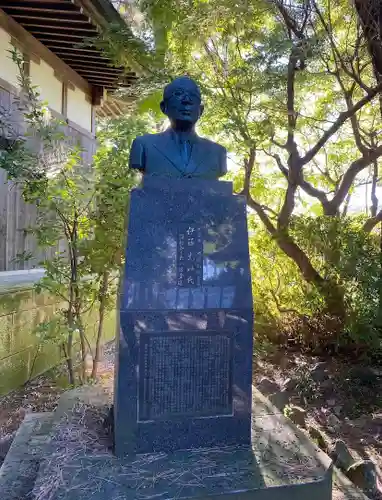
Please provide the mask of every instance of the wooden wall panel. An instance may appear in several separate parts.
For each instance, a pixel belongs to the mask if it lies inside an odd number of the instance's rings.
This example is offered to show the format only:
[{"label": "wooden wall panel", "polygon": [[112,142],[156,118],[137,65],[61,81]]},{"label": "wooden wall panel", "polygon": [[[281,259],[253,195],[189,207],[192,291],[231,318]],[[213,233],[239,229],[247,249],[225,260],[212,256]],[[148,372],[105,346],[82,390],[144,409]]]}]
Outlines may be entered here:
[{"label": "wooden wall panel", "polygon": [[[22,270],[37,267],[42,260],[52,258],[57,251],[65,251],[65,242],[57,242],[57,247],[44,251],[38,248],[35,237],[26,230],[36,225],[37,207],[24,203],[20,189],[7,179],[6,172],[0,168],[0,271]],[[96,141],[87,133],[83,133],[72,126],[67,126],[65,132],[70,138],[70,143],[80,145],[84,150],[82,157],[85,170],[91,163],[96,147]],[[14,131],[18,133],[25,128],[20,120],[20,113],[12,111],[14,99],[12,94],[0,86],[0,112],[3,116],[9,110],[9,121]],[[34,255],[31,260],[19,261],[18,256],[25,253]],[[4,134],[0,122],[0,138]]]}]

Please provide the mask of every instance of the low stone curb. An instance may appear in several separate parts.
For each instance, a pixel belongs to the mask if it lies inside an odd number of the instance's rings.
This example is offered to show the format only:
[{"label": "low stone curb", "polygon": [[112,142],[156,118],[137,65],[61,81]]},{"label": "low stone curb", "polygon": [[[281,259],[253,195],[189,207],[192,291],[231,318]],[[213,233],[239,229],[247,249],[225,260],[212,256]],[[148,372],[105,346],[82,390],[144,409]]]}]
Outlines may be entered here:
[{"label": "low stone curb", "polygon": [[332,500],[371,500],[360,490],[347,478],[343,472],[336,467],[334,467],[333,472],[333,495]]},{"label": "low stone curb", "polygon": [[39,467],[44,451],[45,447],[49,440],[49,435],[53,419],[53,413],[46,412],[42,413],[31,413],[26,415],[16,434],[9,451],[0,469],[0,500],[25,500],[32,489],[37,476]]}]

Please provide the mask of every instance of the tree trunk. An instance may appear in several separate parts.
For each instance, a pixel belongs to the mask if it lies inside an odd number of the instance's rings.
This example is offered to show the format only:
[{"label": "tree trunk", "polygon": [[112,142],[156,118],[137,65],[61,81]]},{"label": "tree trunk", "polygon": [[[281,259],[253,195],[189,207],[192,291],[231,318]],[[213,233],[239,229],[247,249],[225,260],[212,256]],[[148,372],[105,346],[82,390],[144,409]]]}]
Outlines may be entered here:
[{"label": "tree trunk", "polygon": [[378,179],[378,161],[376,160],[373,164],[373,174],[372,178],[371,195],[371,211],[370,213],[371,217],[375,217],[377,215],[378,207],[378,198],[376,194]]},{"label": "tree trunk", "polygon": [[369,52],[372,58],[374,69],[377,73],[382,74],[382,47],[380,42],[381,36],[380,9],[380,2],[373,0],[355,0],[355,5],[363,30],[366,39]]},{"label": "tree trunk", "polygon": [[69,384],[73,386],[75,385],[75,380],[74,373],[72,356],[73,346],[73,312],[71,309],[72,305],[69,303],[69,308],[67,312],[68,326],[69,330],[67,342],[66,353],[66,361],[68,373]]},{"label": "tree trunk", "polygon": [[378,304],[377,319],[376,323],[378,328],[382,329],[382,223],[381,221],[380,228],[380,251],[379,258],[380,256],[379,269],[379,291]]},{"label": "tree trunk", "polygon": [[285,234],[279,234],[276,238],[278,245],[283,252],[294,261],[299,268],[305,280],[315,286],[322,294],[325,300],[328,314],[337,318],[340,322],[342,324],[345,318],[344,292],[340,286],[332,281],[326,280],[319,274],[313,266],[308,257],[304,252],[293,240],[290,235],[283,233]]},{"label": "tree trunk", "polygon": [[109,272],[105,271],[102,278],[102,283],[100,288],[99,307],[98,329],[97,334],[95,350],[95,354],[93,359],[93,363],[91,377],[92,379],[96,379],[97,375],[98,368],[100,360],[101,346],[101,341],[103,332],[104,320],[106,308],[106,304],[107,292],[109,284]]}]

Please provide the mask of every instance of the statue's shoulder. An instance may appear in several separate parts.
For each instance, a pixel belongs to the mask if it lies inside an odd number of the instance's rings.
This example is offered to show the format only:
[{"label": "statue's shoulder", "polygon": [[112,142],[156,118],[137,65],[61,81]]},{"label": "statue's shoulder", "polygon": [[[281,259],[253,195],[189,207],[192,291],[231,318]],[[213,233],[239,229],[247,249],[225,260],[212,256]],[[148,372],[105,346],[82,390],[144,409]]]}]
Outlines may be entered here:
[{"label": "statue's shoulder", "polygon": [[156,133],[154,134],[146,134],[139,136],[137,136],[133,142],[138,143],[144,145],[150,145],[155,142],[156,142],[162,138],[165,134],[163,133]]},{"label": "statue's shoulder", "polygon": [[222,154],[226,154],[226,148],[223,146],[209,139],[203,137],[199,137],[199,139],[202,143],[203,147],[207,148],[214,151],[214,152]]}]

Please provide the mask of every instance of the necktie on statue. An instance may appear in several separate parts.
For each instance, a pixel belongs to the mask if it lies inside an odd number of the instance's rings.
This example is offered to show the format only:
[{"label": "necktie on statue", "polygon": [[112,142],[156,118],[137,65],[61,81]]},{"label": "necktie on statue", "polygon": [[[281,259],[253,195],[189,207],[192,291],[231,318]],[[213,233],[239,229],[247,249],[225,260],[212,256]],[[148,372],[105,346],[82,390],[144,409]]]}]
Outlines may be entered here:
[{"label": "necktie on statue", "polygon": [[189,162],[190,154],[190,146],[188,141],[186,140],[180,142],[180,148],[181,156],[184,164],[185,170],[187,167]]}]

